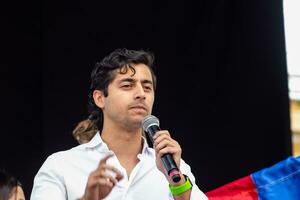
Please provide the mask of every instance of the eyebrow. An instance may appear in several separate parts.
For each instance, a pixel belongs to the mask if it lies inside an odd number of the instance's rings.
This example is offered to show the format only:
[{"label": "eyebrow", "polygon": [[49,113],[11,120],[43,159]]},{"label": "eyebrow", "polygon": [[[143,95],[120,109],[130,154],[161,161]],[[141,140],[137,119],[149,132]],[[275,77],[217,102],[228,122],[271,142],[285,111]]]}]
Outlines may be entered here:
[{"label": "eyebrow", "polygon": [[[129,82],[133,83],[137,81],[136,80],[132,78],[125,78],[118,81],[120,83],[125,82]],[[140,81],[144,84],[149,84],[153,85],[153,82],[150,80],[147,79]]]}]

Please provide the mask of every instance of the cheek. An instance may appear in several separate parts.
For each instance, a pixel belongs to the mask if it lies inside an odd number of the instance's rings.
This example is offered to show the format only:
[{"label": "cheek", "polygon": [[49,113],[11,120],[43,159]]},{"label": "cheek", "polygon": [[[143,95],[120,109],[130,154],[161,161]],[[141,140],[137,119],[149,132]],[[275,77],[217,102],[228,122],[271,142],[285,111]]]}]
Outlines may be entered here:
[{"label": "cheek", "polygon": [[151,109],[152,109],[154,101],[154,96],[150,96],[147,100],[147,102]]},{"label": "cheek", "polygon": [[120,111],[122,111],[126,105],[127,100],[127,96],[126,95],[118,94],[114,94],[114,95],[107,99],[106,104],[105,102],[106,108],[106,109]]}]

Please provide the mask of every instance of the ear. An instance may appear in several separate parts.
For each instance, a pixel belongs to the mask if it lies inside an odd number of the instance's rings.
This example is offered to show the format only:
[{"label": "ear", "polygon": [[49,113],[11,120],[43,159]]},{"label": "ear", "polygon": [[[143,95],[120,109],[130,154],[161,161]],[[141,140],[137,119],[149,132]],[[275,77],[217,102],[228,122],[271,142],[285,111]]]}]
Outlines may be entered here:
[{"label": "ear", "polygon": [[103,109],[105,107],[104,96],[103,92],[99,90],[94,90],[93,93],[93,98],[96,105],[101,109]]}]

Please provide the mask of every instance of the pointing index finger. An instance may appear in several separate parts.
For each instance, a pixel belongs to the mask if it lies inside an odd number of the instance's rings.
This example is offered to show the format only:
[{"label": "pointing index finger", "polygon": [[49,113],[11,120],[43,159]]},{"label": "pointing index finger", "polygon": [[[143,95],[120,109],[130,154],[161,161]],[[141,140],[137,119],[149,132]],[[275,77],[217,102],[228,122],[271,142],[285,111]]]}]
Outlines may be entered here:
[{"label": "pointing index finger", "polygon": [[102,159],[100,161],[98,168],[100,168],[100,166],[106,163],[108,159],[114,156],[113,154],[109,154],[107,155]]}]

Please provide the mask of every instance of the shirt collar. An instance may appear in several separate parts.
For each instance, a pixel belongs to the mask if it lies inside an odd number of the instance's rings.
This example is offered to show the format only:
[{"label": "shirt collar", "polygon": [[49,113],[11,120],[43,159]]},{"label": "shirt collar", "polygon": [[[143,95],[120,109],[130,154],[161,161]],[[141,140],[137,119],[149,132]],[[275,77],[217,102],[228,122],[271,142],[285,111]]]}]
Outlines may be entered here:
[{"label": "shirt collar", "polygon": [[99,130],[95,135],[90,141],[88,144],[88,147],[92,148],[97,146],[103,143],[104,143],[100,135],[100,134]]},{"label": "shirt collar", "polygon": [[145,137],[143,135],[142,137],[143,143],[142,154],[143,154],[149,151],[149,147],[150,148]]},{"label": "shirt collar", "polygon": [[[100,132],[98,131],[91,140],[87,143],[83,145],[86,149],[88,149],[99,148],[97,149],[101,152],[106,152],[110,151],[107,145],[102,139],[100,135]],[[143,143],[142,154],[148,153],[152,154],[151,148],[149,146],[145,137],[143,136],[142,135]]]}]

